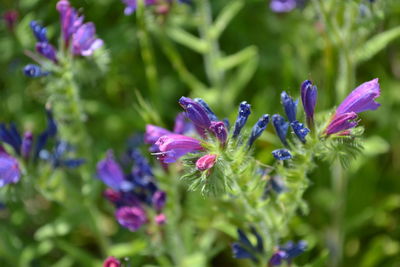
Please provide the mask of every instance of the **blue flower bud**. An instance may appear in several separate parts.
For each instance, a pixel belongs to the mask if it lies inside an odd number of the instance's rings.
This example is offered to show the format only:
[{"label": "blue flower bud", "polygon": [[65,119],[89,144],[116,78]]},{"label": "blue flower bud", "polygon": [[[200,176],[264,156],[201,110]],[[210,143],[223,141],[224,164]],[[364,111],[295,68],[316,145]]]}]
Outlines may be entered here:
[{"label": "blue flower bud", "polygon": [[290,124],[294,132],[298,138],[303,144],[304,142],[305,144],[306,140],[305,138],[310,131],[308,128],[304,127],[304,124],[301,123],[297,121],[295,121]]},{"label": "blue flower bud", "polygon": [[24,73],[27,77],[34,78],[45,76],[49,74],[49,72],[43,72],[40,66],[38,65],[33,64],[29,64],[25,66],[23,72],[24,70]]},{"label": "blue flower bud", "polygon": [[302,83],[301,88],[301,95],[302,103],[306,114],[307,122],[308,127],[312,127],[313,123],[314,112],[316,103],[317,95],[317,86],[313,85],[311,81],[307,80]]},{"label": "blue flower bud", "polygon": [[287,160],[292,158],[292,156],[289,150],[285,149],[278,149],[273,151],[272,150],[272,155],[273,155],[275,159],[280,160]]},{"label": "blue flower bud", "polygon": [[211,121],[218,121],[218,119],[214,112],[213,112],[209,106],[203,99],[199,98],[195,98],[194,101],[195,101],[201,105],[204,109],[206,112],[208,116]]},{"label": "blue flower bud", "polygon": [[181,97],[179,101],[179,104],[185,109],[187,117],[198,127],[202,129],[208,129],[211,123],[210,118],[209,120],[208,114],[203,106],[197,102],[189,98],[185,97]]},{"label": "blue flower bud", "polygon": [[281,102],[283,106],[287,117],[290,123],[296,120],[296,115],[298,100],[294,101],[284,90],[281,94]]},{"label": "blue flower bud", "polygon": [[276,114],[272,116],[272,123],[275,129],[276,133],[283,144],[283,145],[288,146],[286,139],[287,132],[289,127],[289,123],[285,121],[285,120],[281,115],[277,114]]},{"label": "blue flower bud", "polygon": [[35,21],[31,21],[30,24],[30,26],[38,42],[48,42],[48,40],[46,36],[47,31],[45,27],[42,26]]},{"label": "blue flower bud", "polygon": [[264,114],[253,127],[252,130],[251,134],[248,141],[248,146],[251,147],[254,142],[262,133],[266,128],[269,122],[269,116],[268,114]]},{"label": "blue flower bud", "polygon": [[239,107],[239,111],[238,116],[236,120],[233,134],[233,138],[237,138],[240,133],[242,128],[243,128],[246,123],[248,118],[251,113],[251,105],[249,104],[245,101],[244,101],[240,103]]}]

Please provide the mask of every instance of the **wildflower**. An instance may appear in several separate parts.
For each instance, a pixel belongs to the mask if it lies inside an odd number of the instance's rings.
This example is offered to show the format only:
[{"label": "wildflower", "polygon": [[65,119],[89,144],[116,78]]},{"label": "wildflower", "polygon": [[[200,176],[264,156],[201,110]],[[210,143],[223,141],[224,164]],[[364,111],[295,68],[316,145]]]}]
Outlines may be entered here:
[{"label": "wildflower", "polygon": [[233,138],[237,138],[240,133],[242,128],[243,128],[246,123],[248,118],[251,113],[251,106],[245,101],[244,101],[240,103],[239,107],[239,111],[238,116],[236,120],[233,134]]},{"label": "wildflower", "polygon": [[15,27],[16,23],[18,19],[19,14],[18,13],[16,10],[9,10],[5,12],[3,16],[4,21],[9,31],[13,31]]},{"label": "wildflower", "polygon": [[64,40],[65,47],[69,47],[70,41],[73,35],[83,23],[83,16],[79,16],[76,10],[70,6],[70,4],[68,0],[61,0],[57,3],[56,8],[60,14],[60,18],[62,35]]},{"label": "wildflower", "polygon": [[370,81],[364,83],[359,86],[351,92],[341,104],[340,104],[330,122],[324,132],[325,134],[329,135],[339,133],[349,129],[353,128],[358,125],[357,117],[357,113],[369,110],[375,110],[381,105],[373,100],[380,96],[380,87],[377,78]]},{"label": "wildflower", "polygon": [[165,135],[159,138],[155,144],[158,146],[160,153],[158,154],[161,161],[168,163],[172,163],[176,161],[180,157],[188,153],[204,149],[203,148],[200,141],[194,138],[176,134],[172,134],[168,135]]},{"label": "wildflower", "polygon": [[150,144],[152,145],[156,143],[156,142],[161,136],[171,134],[173,133],[161,127],[149,124],[147,125],[146,126],[146,131],[144,137],[144,139],[145,143]]},{"label": "wildflower", "polygon": [[[193,124],[188,122],[186,116],[184,112],[182,112],[178,114],[175,119],[175,123],[174,125],[173,132],[179,134],[183,134],[188,132],[193,129]],[[163,135],[168,134],[169,131],[165,130],[168,132],[159,136],[159,137]],[[157,141],[156,139],[155,141]]]},{"label": "wildflower", "polygon": [[214,165],[216,161],[217,157],[217,155],[213,154],[208,154],[199,158],[196,162],[196,168],[201,171],[203,171],[211,169]]},{"label": "wildflower", "polygon": [[117,210],[115,215],[119,224],[133,232],[137,231],[142,225],[146,223],[147,219],[147,217],[145,212],[141,207],[137,206],[133,207],[122,207]]},{"label": "wildflower", "polygon": [[1,141],[9,145],[14,148],[15,153],[19,155],[21,150],[22,141],[21,136],[14,123],[11,123],[9,129],[7,129],[6,125],[2,124],[0,124],[0,141]]},{"label": "wildflower", "polygon": [[306,80],[302,83],[301,88],[301,95],[302,103],[306,114],[307,126],[312,127],[314,120],[314,113],[317,97],[317,87],[310,82],[312,81]]},{"label": "wildflower", "polygon": [[292,158],[292,156],[289,150],[285,149],[278,149],[273,151],[272,150],[272,155],[273,155],[275,159],[280,160],[287,160]]},{"label": "wildflower", "polygon": [[158,214],[155,218],[155,222],[159,225],[162,225],[166,223],[166,218],[165,214],[161,213],[162,214]]},{"label": "wildflower", "polygon": [[212,121],[218,121],[218,119],[216,115],[215,114],[204,100],[200,98],[195,98],[194,101],[195,101],[201,105],[203,107],[207,114],[211,122]]},{"label": "wildflower", "polygon": [[262,133],[266,128],[269,122],[269,116],[268,114],[264,114],[253,127],[248,142],[248,146],[251,147],[254,142]]},{"label": "wildflower", "polygon": [[76,158],[65,158],[65,154],[68,152],[72,151],[73,149],[67,142],[63,141],[57,141],[56,144],[51,152],[47,150],[41,150],[39,154],[40,158],[49,162],[50,162],[54,169],[55,168],[64,167],[71,168],[75,168],[81,166],[85,161],[84,159]]},{"label": "wildflower", "polygon": [[285,121],[285,120],[281,115],[277,114],[276,114],[272,116],[272,123],[278,136],[281,141],[283,145],[288,146],[288,144],[286,140],[287,130],[288,132],[289,123]]},{"label": "wildflower", "polygon": [[226,142],[227,141],[228,133],[225,125],[224,122],[220,121],[217,122],[213,121],[211,123],[210,129],[214,134],[223,146]]},{"label": "wildflower", "polygon": [[282,265],[283,261],[287,261],[289,263],[294,258],[298,256],[303,253],[306,249],[307,245],[305,241],[301,241],[297,243],[289,242],[284,245],[279,247],[278,251],[273,254],[269,261],[270,266],[277,266]]},{"label": "wildflower", "polygon": [[46,71],[43,71],[41,67],[38,65],[33,64],[29,64],[25,66],[23,71],[24,73],[27,77],[34,78],[46,76],[50,73]]},{"label": "wildflower", "polygon": [[114,157],[112,151],[109,151],[105,159],[101,161],[97,164],[97,177],[101,180],[108,186],[116,190],[120,189],[121,186],[124,180],[125,180],[123,171],[119,164],[114,160]]},{"label": "wildflower", "polygon": [[104,267],[119,267],[121,266],[121,262],[117,259],[114,257],[111,256],[109,257],[104,261],[103,266]]},{"label": "wildflower", "polygon": [[300,0],[271,0],[270,4],[270,8],[273,12],[280,13],[286,13],[291,11],[297,7],[298,5],[298,1]]},{"label": "wildflower", "polygon": [[283,106],[287,117],[290,123],[296,120],[296,116],[298,100],[294,101],[284,90],[281,94],[281,102]]},{"label": "wildflower", "polygon": [[157,211],[161,211],[164,207],[166,202],[166,193],[163,191],[158,190],[158,191],[155,192],[152,197],[152,202],[153,206]]},{"label": "wildflower", "polygon": [[295,122],[291,122],[290,124],[294,132],[298,138],[302,143],[304,143],[306,142],[305,137],[311,131],[307,128],[303,126],[305,125],[297,121],[293,121]]},{"label": "wildflower", "polygon": [[193,122],[195,126],[201,129],[207,129],[211,126],[211,121],[205,108],[199,103],[189,98],[185,97],[181,97],[179,101],[179,103],[185,111],[186,112],[186,116]]},{"label": "wildflower", "polygon": [[256,237],[257,243],[256,245],[253,245],[248,238],[244,232],[240,229],[237,230],[237,232],[239,237],[239,241],[232,244],[232,250],[234,258],[241,259],[247,258],[250,259],[255,262],[258,262],[257,258],[258,254],[262,254],[264,250],[262,237],[258,234],[254,227],[251,227],[251,231],[254,236]]},{"label": "wildflower", "polygon": [[21,173],[19,168],[19,164],[17,160],[11,156],[4,152],[3,148],[1,148],[0,153],[0,187],[2,187],[8,184],[13,183],[17,183],[20,179]]},{"label": "wildflower", "polygon": [[32,31],[38,42],[40,42],[47,43],[48,41],[46,34],[47,34],[47,29],[35,21],[31,21],[30,24],[30,28],[31,26]]},{"label": "wildflower", "polygon": [[36,44],[36,51],[41,55],[47,58],[55,63],[57,62],[56,53],[56,51],[54,47],[50,44],[46,42],[40,42]]},{"label": "wildflower", "polygon": [[79,27],[72,37],[72,50],[75,55],[89,56],[92,55],[95,50],[99,48],[103,45],[103,41],[102,40],[95,37],[96,31],[95,27],[93,23],[89,22],[84,24]]}]

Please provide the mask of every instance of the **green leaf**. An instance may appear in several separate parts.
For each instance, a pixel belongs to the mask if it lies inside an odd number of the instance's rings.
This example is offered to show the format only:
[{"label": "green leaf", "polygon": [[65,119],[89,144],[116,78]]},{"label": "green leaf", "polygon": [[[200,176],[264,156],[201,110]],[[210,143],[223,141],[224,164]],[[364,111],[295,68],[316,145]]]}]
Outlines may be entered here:
[{"label": "green leaf", "polygon": [[208,44],[204,41],[180,28],[172,28],[167,31],[167,35],[173,40],[178,43],[187,47],[190,49],[202,54],[207,52],[209,48]]},{"label": "green leaf", "polygon": [[374,56],[382,50],[392,41],[399,37],[400,37],[400,26],[399,26],[392,29],[376,35],[369,40],[355,51],[355,55],[354,55],[356,63],[360,63],[364,61],[368,60]]}]

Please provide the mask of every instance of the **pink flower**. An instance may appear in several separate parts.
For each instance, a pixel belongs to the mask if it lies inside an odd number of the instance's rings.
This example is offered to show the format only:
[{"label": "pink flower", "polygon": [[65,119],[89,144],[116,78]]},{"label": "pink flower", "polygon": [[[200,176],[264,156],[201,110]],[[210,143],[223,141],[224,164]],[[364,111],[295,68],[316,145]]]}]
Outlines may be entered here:
[{"label": "pink flower", "polygon": [[196,163],[196,166],[198,170],[203,171],[211,169],[214,165],[216,161],[217,157],[217,155],[213,154],[207,154],[198,159]]}]

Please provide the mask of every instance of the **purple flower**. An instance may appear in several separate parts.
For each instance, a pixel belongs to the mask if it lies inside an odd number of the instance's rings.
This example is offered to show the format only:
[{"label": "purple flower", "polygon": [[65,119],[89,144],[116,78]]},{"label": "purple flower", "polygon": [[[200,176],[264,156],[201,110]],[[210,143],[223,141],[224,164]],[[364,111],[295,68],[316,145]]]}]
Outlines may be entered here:
[{"label": "purple flower", "polygon": [[[137,0],[122,0],[123,2],[126,6],[124,10],[124,14],[127,15],[131,15],[137,8]],[[156,2],[156,0],[144,0],[145,5],[154,5]]]},{"label": "purple flower", "polygon": [[199,158],[196,162],[196,168],[201,171],[205,171],[211,169],[215,164],[217,159],[217,155],[213,154],[208,154]]},{"label": "purple flower", "polygon": [[157,211],[161,211],[164,207],[166,202],[166,193],[163,191],[158,190],[158,191],[155,192],[152,197],[152,203],[154,207]]},{"label": "purple flower", "polygon": [[310,127],[312,127],[314,118],[314,113],[317,97],[317,86],[313,85],[311,81],[307,80],[302,83],[301,88],[301,97],[304,110],[306,114],[307,124]]},{"label": "purple flower", "polygon": [[299,122],[297,120],[295,121],[290,123],[291,126],[294,132],[298,138],[302,143],[306,143],[306,139],[305,138],[310,131],[308,128],[304,127],[304,124]]},{"label": "purple flower", "polygon": [[79,16],[76,10],[70,6],[70,4],[68,0],[61,0],[57,3],[56,7],[60,14],[61,28],[65,45],[67,47],[69,47],[69,44],[73,34],[75,33],[82,24],[84,19],[83,16]]},{"label": "purple flower", "polygon": [[346,130],[353,128],[358,125],[357,118],[357,114],[354,112],[349,112],[351,113],[346,113],[334,116],[330,123],[327,127],[324,132],[328,135],[339,133]]},{"label": "purple flower", "polygon": [[155,144],[157,145],[160,152],[158,156],[161,161],[165,163],[172,163],[176,161],[180,157],[188,153],[193,152],[200,150],[203,150],[203,148],[200,141],[194,138],[176,134],[171,134],[169,135],[165,135],[159,138]]},{"label": "purple flower", "polygon": [[220,121],[217,122],[213,121],[211,123],[210,129],[218,139],[222,145],[225,145],[228,135],[228,133],[225,125],[224,122]]},{"label": "purple flower", "polygon": [[46,28],[42,26],[38,23],[35,21],[31,21],[30,24],[30,26],[38,42],[42,42],[46,43],[48,42],[47,35],[46,37],[47,32]]},{"label": "purple flower", "polygon": [[54,47],[50,44],[47,42],[40,42],[36,44],[36,51],[43,56],[51,60],[56,63],[57,62],[56,55],[56,51]]},{"label": "purple flower", "polygon": [[95,50],[99,48],[103,45],[103,41],[102,40],[95,37],[96,31],[95,27],[93,23],[89,22],[84,24],[79,27],[72,37],[72,50],[75,55],[89,56],[92,55]]},{"label": "purple flower", "polygon": [[278,149],[273,151],[272,150],[272,155],[273,155],[275,159],[280,160],[287,160],[292,158],[292,156],[289,150],[285,149]]},{"label": "purple flower", "polygon": [[287,257],[287,253],[284,251],[280,251],[280,250],[276,252],[272,255],[272,256],[269,261],[269,265],[272,266],[278,266],[282,264],[283,262]]},{"label": "purple flower", "polygon": [[239,239],[238,242],[233,243],[232,246],[232,250],[234,258],[241,259],[247,258],[250,259],[255,262],[258,262],[257,257],[258,256],[263,253],[264,250],[263,241],[262,237],[259,235],[254,227],[251,227],[251,231],[253,235],[254,235],[257,242],[256,245],[253,245],[248,238],[244,232],[240,229],[237,230],[238,235]]},{"label": "purple flower", "polygon": [[254,142],[262,133],[266,128],[269,122],[269,116],[268,114],[264,114],[257,122],[253,127],[248,142],[248,146],[251,147]]},{"label": "purple flower", "polygon": [[283,261],[287,261],[289,263],[294,258],[298,256],[303,253],[306,249],[308,244],[304,241],[300,241],[296,243],[290,241],[284,245],[279,247],[279,248],[272,256],[269,261],[269,265],[272,266],[277,266],[282,265]]},{"label": "purple flower", "polygon": [[0,151],[0,187],[2,187],[8,184],[12,183],[16,183],[20,180],[21,172],[20,174],[19,164],[17,160],[11,156],[6,153],[7,152]]},{"label": "purple flower", "polygon": [[343,134],[343,131],[346,131],[346,135],[351,133],[348,130],[357,126],[358,123],[357,118],[357,113],[369,110],[375,110],[381,105],[374,100],[380,96],[380,87],[377,78],[370,81],[364,83],[359,86],[350,93],[346,98],[339,106],[336,111],[329,124],[325,130],[324,133],[328,135],[339,133]]},{"label": "purple flower", "polygon": [[114,189],[118,190],[121,186],[124,181],[125,180],[123,171],[119,164],[114,160],[114,157],[112,151],[108,151],[106,158],[101,161],[97,164],[97,177],[101,180],[108,186]]},{"label": "purple flower", "polygon": [[373,100],[380,96],[380,86],[377,78],[370,81],[364,83],[359,86],[350,93],[346,98],[339,106],[336,111],[335,115],[338,115],[351,112],[359,113],[364,111],[371,110],[375,110],[381,105]]},{"label": "purple flower", "polygon": [[111,256],[109,257],[104,261],[103,266],[104,267],[119,267],[121,266],[121,262],[117,259],[114,257]]},{"label": "purple flower", "polygon": [[273,12],[280,13],[284,13],[292,11],[297,5],[297,1],[295,0],[271,0],[270,5],[270,7]]},{"label": "purple flower", "polygon": [[206,130],[210,127],[211,123],[210,118],[209,120],[208,114],[204,107],[199,103],[195,101],[190,98],[185,97],[181,97],[179,101],[179,103],[184,109],[186,113],[187,118],[189,118],[194,124],[199,134],[203,137],[205,136],[205,130]]},{"label": "purple flower", "polygon": [[115,215],[117,220],[119,224],[133,232],[137,231],[142,225],[146,223],[147,219],[146,213],[145,212],[141,207],[137,206],[135,207],[122,207],[117,210]]},{"label": "purple flower", "polygon": [[151,145],[155,144],[158,139],[162,136],[164,135],[173,134],[172,132],[168,130],[161,127],[155,126],[156,125],[147,124],[146,127],[146,131],[144,137],[144,142]]},{"label": "purple flower", "polygon": [[31,132],[25,132],[24,136],[22,140],[21,149],[21,153],[24,158],[29,158],[30,153],[31,153],[33,141],[33,136]]},{"label": "purple flower", "polygon": [[203,99],[199,98],[195,98],[194,101],[195,101],[201,105],[204,109],[206,112],[208,116],[211,121],[218,121],[218,119],[214,112],[213,112],[209,106]]}]

